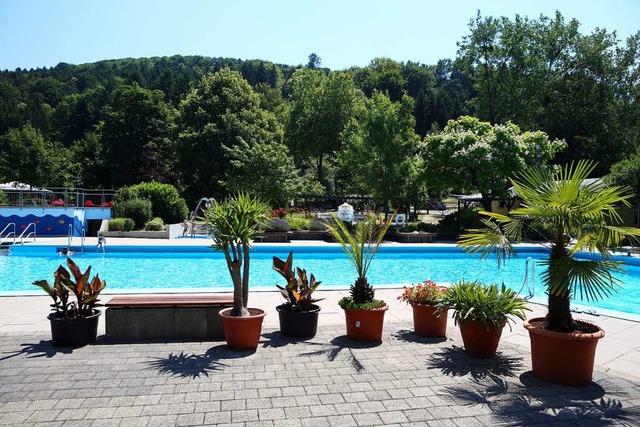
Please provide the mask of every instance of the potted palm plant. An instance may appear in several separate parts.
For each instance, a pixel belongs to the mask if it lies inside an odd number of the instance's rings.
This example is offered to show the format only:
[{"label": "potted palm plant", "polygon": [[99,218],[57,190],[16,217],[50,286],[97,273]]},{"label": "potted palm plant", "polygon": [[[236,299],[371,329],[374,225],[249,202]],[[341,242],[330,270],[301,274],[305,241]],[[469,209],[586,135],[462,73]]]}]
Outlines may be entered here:
[{"label": "potted palm plant", "polygon": [[280,329],[282,334],[289,337],[302,338],[310,338],[316,336],[320,307],[315,304],[323,299],[314,299],[312,295],[322,282],[316,280],[312,273],[308,278],[306,270],[298,268],[294,271],[293,264],[293,251],[291,251],[286,262],[277,257],[273,257],[273,267],[287,282],[285,287],[276,285],[287,302],[275,308],[279,315]]},{"label": "potted palm plant", "polygon": [[233,301],[233,307],[221,310],[220,314],[228,347],[232,349],[257,349],[261,332],[262,323],[265,313],[262,309],[248,308],[250,261],[250,252],[252,239],[259,233],[259,227],[267,218],[268,207],[257,198],[253,198],[244,193],[239,193],[222,202],[215,204],[204,212],[204,219],[211,228],[214,241],[213,247],[222,251],[225,257],[234,288]]},{"label": "potted palm plant", "polygon": [[[528,168],[511,182],[521,202],[520,207],[511,211],[509,216],[483,212],[485,228],[471,230],[462,236],[459,244],[471,252],[480,252],[483,258],[494,252],[498,254],[498,262],[516,253],[513,243],[519,241],[525,230],[537,232],[549,247],[549,258],[540,263],[547,269],[542,277],[548,296],[548,314],[543,318],[533,318],[524,323],[530,333],[533,373],[546,381],[570,385],[585,385],[591,381],[597,341],[604,336],[604,331],[591,323],[573,319],[570,309],[571,298],[578,296],[591,301],[611,295],[619,285],[619,280],[611,274],[622,266],[612,260],[612,251],[621,245],[625,238],[635,239],[640,236],[640,228],[618,226],[622,221],[616,210],[617,206],[629,206],[630,191],[622,187],[606,187],[599,181],[587,180],[597,164],[590,161],[580,161],[566,166],[556,172],[540,167]],[[582,259],[578,256],[581,251],[596,252],[602,259]]]},{"label": "potted palm plant", "polygon": [[345,313],[348,338],[355,341],[368,342],[381,341],[383,327],[384,315],[388,307],[384,301],[375,299],[375,291],[368,281],[366,276],[369,268],[393,219],[393,214],[388,219],[381,224],[377,224],[375,218],[370,217],[357,223],[353,234],[349,232],[346,224],[338,218],[334,218],[333,225],[327,225],[328,230],[345,252],[349,260],[356,270],[357,278],[350,289],[350,296],[342,298],[339,302],[340,307],[344,309]]},{"label": "potted palm plant", "polygon": [[448,289],[440,286],[430,280],[425,280],[424,282],[410,287],[405,287],[402,294],[397,299],[407,303],[412,306],[414,324],[414,331],[417,335],[425,337],[444,337],[446,333],[448,311],[444,310],[438,311],[437,304],[443,297]]},{"label": "potted palm plant", "polygon": [[[100,312],[95,307],[99,306],[98,299],[100,293],[106,286],[106,282],[100,280],[97,274],[90,279],[91,265],[83,273],[71,258],[67,257],[66,262],[69,270],[60,265],[54,274],[54,283],[52,287],[47,280],[39,280],[32,283],[45,291],[54,300],[51,306],[53,310],[48,316],[51,326],[53,345],[75,347],[85,345],[96,341]],[[69,301],[70,294],[74,295],[76,301]]]},{"label": "potted palm plant", "polygon": [[530,311],[526,306],[525,300],[518,297],[517,293],[507,288],[504,284],[500,287],[495,284],[485,285],[477,281],[469,282],[463,280],[450,287],[438,303],[439,311],[453,310],[454,323],[459,325],[464,345],[465,352],[472,357],[491,357],[495,355],[504,326],[515,317],[525,320],[525,311]]}]

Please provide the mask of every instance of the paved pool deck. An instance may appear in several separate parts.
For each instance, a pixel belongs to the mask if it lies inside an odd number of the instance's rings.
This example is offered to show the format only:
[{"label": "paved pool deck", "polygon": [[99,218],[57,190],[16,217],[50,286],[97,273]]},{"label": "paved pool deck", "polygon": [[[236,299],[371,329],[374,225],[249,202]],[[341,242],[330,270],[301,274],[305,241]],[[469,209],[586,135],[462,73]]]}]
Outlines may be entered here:
[{"label": "paved pool deck", "polygon": [[[593,382],[585,387],[565,387],[541,381],[532,376],[528,335],[519,322],[504,330],[497,357],[478,360],[465,355],[459,331],[450,320],[446,339],[425,339],[412,334],[411,308],[397,301],[398,289],[378,289],[375,295],[389,303],[382,343],[362,344],[351,342],[345,338],[344,314],[336,302],[348,291],[319,291],[321,311],[317,337],[302,342],[280,336],[275,308],[283,300],[277,292],[251,292],[250,305],[267,310],[259,349],[254,352],[230,352],[222,342],[112,343],[104,339],[104,318],[100,322],[98,342],[85,347],[72,349],[52,347],[47,316],[50,298],[43,296],[0,297],[0,425],[84,426],[88,425],[147,426],[174,425],[292,426],[437,425],[638,425],[640,418],[640,323],[609,316],[575,315],[603,327],[607,334],[599,343]],[[140,240],[109,239],[108,244],[142,244]],[[532,316],[545,314],[545,306],[530,304]],[[186,244],[209,244],[203,239],[181,239]]]}]

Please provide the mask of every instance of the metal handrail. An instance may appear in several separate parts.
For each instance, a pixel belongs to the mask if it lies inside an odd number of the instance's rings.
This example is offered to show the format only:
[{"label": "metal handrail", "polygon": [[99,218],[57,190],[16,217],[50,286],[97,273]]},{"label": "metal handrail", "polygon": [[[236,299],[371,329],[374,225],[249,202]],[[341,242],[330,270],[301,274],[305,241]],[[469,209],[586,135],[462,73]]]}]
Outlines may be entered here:
[{"label": "metal handrail", "polygon": [[[13,236],[13,244],[15,244],[16,238],[16,224],[12,222],[6,225],[0,232],[0,242],[5,238],[9,238],[12,234]],[[13,231],[8,232],[3,238],[2,234],[12,225]]]},{"label": "metal handrail", "polygon": [[[519,293],[527,286],[528,295],[523,298],[526,300],[530,299],[535,296],[535,260],[531,257],[527,257],[525,265],[525,276],[524,281]],[[528,267],[531,261],[531,269]]]},{"label": "metal handrail", "polygon": [[[33,236],[34,242],[35,242],[37,238],[36,231],[36,224],[32,222],[27,225],[27,226],[22,232],[18,238],[20,239],[20,244],[23,245],[24,243],[24,239],[26,238],[27,239]],[[33,227],[33,232],[31,232],[25,237],[24,236],[27,231],[31,228],[32,225]]]},{"label": "metal handrail", "polygon": [[84,254],[84,248],[86,235],[86,231],[84,225],[82,228],[81,246],[81,253]]},{"label": "metal handrail", "polygon": [[68,246],[67,244],[68,250],[71,246],[73,237],[73,224],[69,224],[68,229]]}]

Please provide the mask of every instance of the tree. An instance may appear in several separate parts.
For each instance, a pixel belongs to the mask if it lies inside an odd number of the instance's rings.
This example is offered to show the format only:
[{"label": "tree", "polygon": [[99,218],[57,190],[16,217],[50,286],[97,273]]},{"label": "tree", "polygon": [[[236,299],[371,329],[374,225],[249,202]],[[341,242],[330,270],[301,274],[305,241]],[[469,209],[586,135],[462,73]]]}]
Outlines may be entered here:
[{"label": "tree", "polygon": [[497,198],[505,200],[510,196],[507,191],[509,179],[529,165],[538,163],[544,164],[565,146],[564,141],[550,140],[544,132],[521,132],[518,126],[511,123],[503,125],[493,125],[465,115],[457,120],[450,120],[442,133],[427,136],[424,140],[421,150],[424,161],[425,180],[430,190],[443,191],[450,189],[467,192],[481,192],[485,210],[490,211],[491,200]]},{"label": "tree", "polygon": [[19,128],[9,129],[5,134],[0,136],[0,178],[6,181],[20,181],[37,187],[48,186],[63,186],[72,185],[71,171],[69,165],[69,152],[61,144],[45,140],[41,133],[29,123]]},{"label": "tree", "polygon": [[[605,187],[598,181],[588,183],[584,181],[595,171],[595,162],[582,161],[568,165],[555,174],[548,169],[538,166],[525,169],[512,182],[518,195],[522,200],[521,207],[512,211],[509,216],[486,213],[483,222],[487,228],[472,230],[461,237],[460,244],[472,252],[481,252],[484,257],[496,252],[500,260],[516,252],[512,244],[520,240],[525,229],[530,228],[548,241],[550,248],[549,259],[543,262],[547,269],[541,278],[548,291],[547,329],[559,332],[571,332],[580,328],[573,320],[570,309],[570,299],[579,296],[588,300],[596,300],[612,294],[620,282],[611,273],[618,269],[620,263],[611,260],[612,251],[621,245],[625,237],[640,238],[640,229],[620,226],[621,220],[616,210],[617,205],[628,206],[629,191],[623,187]],[[603,259],[581,259],[576,256],[582,251],[597,252]]]},{"label": "tree", "polygon": [[330,159],[341,146],[341,135],[352,118],[357,116],[362,107],[362,95],[354,86],[352,78],[348,73],[338,72],[333,72],[327,75],[317,70],[303,69],[296,72],[292,78],[292,93],[286,129],[286,138],[287,144],[299,168],[305,168],[313,167],[316,172],[316,178],[327,190],[330,186],[325,177],[325,160]]},{"label": "tree", "polygon": [[148,90],[135,84],[121,86],[113,92],[113,99],[105,108],[103,121],[98,129],[103,148],[103,161],[107,169],[106,174],[109,178],[109,184],[117,187],[145,181],[174,182],[172,171],[173,150],[171,144],[173,113],[169,106],[163,101],[164,95],[161,91]]},{"label": "tree", "polygon": [[[630,200],[637,209],[640,205],[640,150],[636,154],[627,159],[620,161],[612,166],[610,174],[605,177],[605,181],[610,184],[616,186],[630,188],[632,192],[633,196]],[[636,224],[640,219],[640,215],[636,219]]]},{"label": "tree", "polygon": [[[239,73],[225,68],[214,74],[204,75],[197,86],[190,91],[180,105],[179,112],[179,130],[178,149],[186,190],[187,199],[192,201],[204,196],[220,197],[230,189],[251,182],[256,190],[263,191],[267,183],[260,183],[262,187],[255,186],[261,178],[251,168],[255,166],[264,172],[265,163],[273,165],[274,160],[265,158],[266,154],[279,152],[278,159],[286,161],[286,151],[282,145],[283,131],[274,114],[261,108],[259,96]],[[246,150],[258,156],[255,160],[241,150]]]},{"label": "tree", "polygon": [[315,53],[311,53],[308,57],[308,59],[307,68],[312,69],[320,68],[322,62],[320,57],[316,54]]},{"label": "tree", "polygon": [[[414,132],[415,122],[412,112],[414,104],[412,98],[405,94],[399,102],[392,102],[386,94],[375,91],[366,104],[366,113],[358,122],[352,121],[340,160],[343,170],[362,192],[370,193],[386,202],[392,201],[396,197],[406,195],[406,189],[409,182],[411,163],[419,142],[419,136]],[[385,203],[385,212],[389,204]]]}]

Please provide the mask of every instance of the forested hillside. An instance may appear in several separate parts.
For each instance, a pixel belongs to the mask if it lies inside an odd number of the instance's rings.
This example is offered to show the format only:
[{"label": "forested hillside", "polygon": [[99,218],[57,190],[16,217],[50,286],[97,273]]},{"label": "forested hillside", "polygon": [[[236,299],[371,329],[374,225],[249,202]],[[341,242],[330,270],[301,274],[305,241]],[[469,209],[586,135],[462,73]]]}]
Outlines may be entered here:
[{"label": "forested hillside", "polygon": [[[339,71],[322,68],[321,59],[313,53],[306,65],[292,66],[261,61],[193,56],[108,60],[82,65],[59,64],[51,69],[0,71],[0,182],[17,180],[40,186],[116,187],[154,180],[174,184],[190,202],[202,196],[220,196],[240,188],[249,189],[278,204],[298,193],[326,194],[365,193],[386,199],[395,196],[412,197],[449,191],[484,191],[478,180],[443,180],[443,173],[453,176],[469,165],[442,164],[435,154],[450,138],[464,140],[462,133],[473,132],[476,146],[511,141],[518,147],[519,166],[549,158],[559,164],[586,157],[599,161],[598,174],[607,174],[613,164],[634,156],[640,144],[640,33],[623,41],[604,29],[583,35],[578,22],[559,15],[535,19],[480,17],[470,21],[469,34],[461,36],[457,57],[428,64],[374,58],[368,66]],[[446,125],[462,116],[473,116],[490,127],[464,120]],[[458,147],[443,156],[453,159],[471,146]],[[507,182],[489,183],[494,195]],[[504,155],[488,151],[478,152],[479,157]],[[477,167],[491,168],[491,161]]]}]

